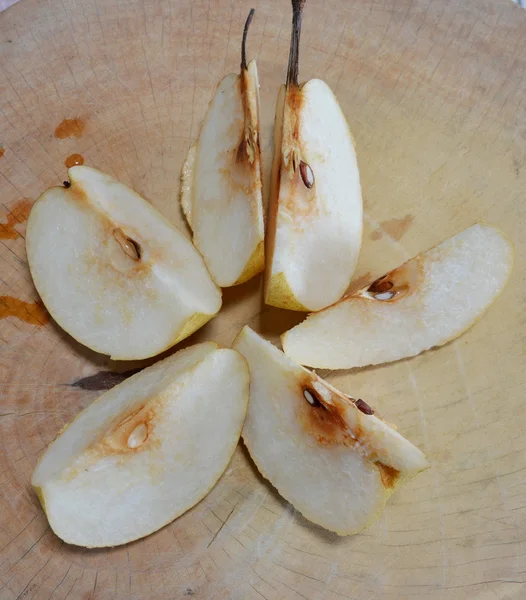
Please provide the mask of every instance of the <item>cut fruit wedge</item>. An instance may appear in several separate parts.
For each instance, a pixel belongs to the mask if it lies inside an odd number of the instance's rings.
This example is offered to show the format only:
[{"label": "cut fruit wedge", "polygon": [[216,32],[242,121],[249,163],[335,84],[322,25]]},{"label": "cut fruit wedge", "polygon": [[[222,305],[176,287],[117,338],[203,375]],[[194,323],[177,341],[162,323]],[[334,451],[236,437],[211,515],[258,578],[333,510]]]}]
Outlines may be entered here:
[{"label": "cut fruit wedge", "polygon": [[301,364],[319,368],[345,369],[394,361],[416,355],[433,347],[442,345],[461,335],[479,319],[499,295],[510,276],[513,260],[513,249],[507,238],[498,230],[489,226],[477,224],[411,260],[372,283],[324,310],[314,314],[282,336],[283,349],[288,356]]},{"label": "cut fruit wedge", "polygon": [[201,253],[213,278],[219,286],[226,287],[242,283],[263,270],[264,262],[264,225],[262,203],[261,158],[259,136],[259,87],[256,61],[252,61],[247,65],[245,53],[246,38],[254,10],[248,16],[243,35],[241,69],[240,75],[230,73],[221,81],[210,104],[197,144],[190,149],[182,173],[181,200],[183,211],[193,232],[193,241]]},{"label": "cut fruit wedge", "polygon": [[326,83],[317,78],[298,85],[298,59],[303,0],[293,0],[293,21],[287,83],[280,91],[277,102],[274,132],[274,156],[268,217],[265,283],[265,302],[276,307],[301,311],[320,310],[341,298],[349,285],[356,266],[362,241],[363,214],[361,189],[356,154],[352,137],[344,115],[333,93]]},{"label": "cut fruit wedge", "polygon": [[102,396],[81,413],[57,438],[42,457],[31,480],[54,532],[67,543],[90,547],[114,546],[138,539],[159,529],[189,509],[207,495],[226,468],[238,442],[247,407],[249,388],[249,377],[246,361],[234,350],[220,349],[212,341],[185,349],[131,377]]},{"label": "cut fruit wedge", "polygon": [[428,464],[423,453],[383,421],[372,414],[372,409],[362,400],[353,400],[330,385],[315,374],[294,363],[280,351],[246,326],[235,340],[233,347],[246,357],[249,365],[251,381],[250,402],[242,435],[252,458],[260,471],[284,497],[309,520],[341,535],[356,533],[370,524],[381,512],[388,497],[404,482],[426,468]]},{"label": "cut fruit wedge", "polygon": [[140,359],[158,354],[191,334],[215,315],[221,307],[221,292],[212,280],[200,255],[190,241],[146,201],[131,189],[98,170],[84,166],[69,168],[70,188],[56,187],[45,192],[36,202],[29,217],[26,238],[28,260],[34,283],[46,307],[58,324],[76,339],[95,351],[110,355],[116,359]]}]

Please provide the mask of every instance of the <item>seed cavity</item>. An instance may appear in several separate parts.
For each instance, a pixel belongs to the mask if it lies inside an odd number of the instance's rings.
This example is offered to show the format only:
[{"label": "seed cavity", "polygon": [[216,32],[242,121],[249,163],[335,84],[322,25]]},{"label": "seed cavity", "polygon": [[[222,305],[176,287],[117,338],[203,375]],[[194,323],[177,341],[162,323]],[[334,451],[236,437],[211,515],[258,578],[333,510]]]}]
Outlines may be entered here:
[{"label": "seed cavity", "polygon": [[303,394],[306,400],[313,406],[314,406],[320,403],[319,402],[313,395],[309,390],[305,389],[303,392]]},{"label": "seed cavity", "polygon": [[379,300],[383,301],[392,299],[395,295],[395,291],[389,291],[385,292],[379,293],[374,294],[374,299]]},{"label": "seed cavity", "polygon": [[313,381],[312,386],[319,396],[324,403],[333,404],[331,396],[331,392],[319,381]]},{"label": "seed cavity", "polygon": [[316,393],[312,390],[308,388],[304,388],[303,393],[304,397],[307,401],[312,407],[317,408],[321,407],[325,410],[327,410],[323,403],[319,399]]},{"label": "seed cavity", "polygon": [[355,402],[355,406],[363,413],[367,415],[373,415],[374,411],[366,402],[361,399],[357,399]]},{"label": "seed cavity", "polygon": [[392,289],[394,285],[392,281],[386,279],[384,280],[380,278],[374,282],[369,286],[368,291],[374,294],[384,293]]},{"label": "seed cavity", "polygon": [[300,161],[299,168],[302,180],[305,186],[309,189],[313,187],[315,181],[313,172],[310,166],[304,161]]},{"label": "seed cavity", "polygon": [[140,248],[139,244],[132,239],[125,235],[123,231],[119,228],[115,228],[113,232],[114,237],[121,247],[124,253],[133,260],[139,261],[141,255]]},{"label": "seed cavity", "polygon": [[148,434],[148,429],[146,423],[141,423],[135,427],[129,436],[127,441],[127,445],[130,449],[134,449],[138,447],[144,443],[147,438]]}]

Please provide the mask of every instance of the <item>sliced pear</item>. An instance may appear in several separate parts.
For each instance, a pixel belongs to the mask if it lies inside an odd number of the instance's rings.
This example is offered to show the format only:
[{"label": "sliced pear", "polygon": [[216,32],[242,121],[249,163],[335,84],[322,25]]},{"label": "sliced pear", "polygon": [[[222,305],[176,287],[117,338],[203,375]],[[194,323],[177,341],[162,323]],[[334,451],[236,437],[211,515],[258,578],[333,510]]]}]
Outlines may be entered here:
[{"label": "sliced pear", "polygon": [[303,0],[293,0],[293,20],[287,82],[281,89],[277,100],[274,134],[274,155],[267,229],[267,261],[265,275],[265,302],[273,306],[300,311],[320,310],[341,298],[349,285],[356,266],[362,240],[363,208],[357,160],[352,136],[344,115],[334,95],[326,83],[317,78],[298,85],[298,59]]},{"label": "sliced pear", "polygon": [[442,345],[461,335],[479,319],[501,292],[510,275],[513,261],[513,249],[507,238],[498,230],[489,226],[477,224],[420,255],[323,311],[314,314],[282,336],[283,349],[288,356],[299,363],[317,368],[344,369],[388,362],[416,355],[433,347]]},{"label": "sliced pear", "polygon": [[220,83],[208,109],[197,144],[190,149],[182,172],[181,200],[183,211],[193,232],[193,241],[200,251],[213,278],[219,286],[226,287],[242,283],[263,270],[264,262],[264,225],[262,203],[261,157],[259,137],[259,87],[256,61],[252,60],[247,66],[245,49],[248,28],[254,13],[252,8],[245,24],[242,47],[241,74],[228,74]]},{"label": "sliced pear", "polygon": [[92,349],[119,359],[139,359],[155,355],[177,343],[203,325],[219,311],[221,304],[221,293],[211,278],[201,257],[190,241],[147,202],[132,190],[100,171],[84,166],[69,168],[70,188],[56,187],[45,192],[36,202],[29,217],[26,238],[28,260],[34,283],[45,305],[58,324],[80,342]]},{"label": "sliced pear", "polygon": [[372,409],[362,400],[353,400],[330,385],[315,374],[294,363],[280,351],[246,326],[235,340],[233,347],[246,357],[249,365],[251,381],[250,401],[242,436],[255,463],[260,471],[284,497],[309,520],[341,535],[356,533],[373,522],[382,510],[388,497],[404,482],[426,468],[428,464],[423,453],[383,421],[372,414]]},{"label": "sliced pear", "polygon": [[188,224],[192,229],[192,202],[193,173],[196,151],[196,147],[194,144],[189,150],[186,157],[181,175],[181,190],[180,188],[181,206]]},{"label": "sliced pear", "polygon": [[246,412],[249,389],[249,375],[245,360],[234,350],[219,349],[215,343],[207,342],[184,350],[136,374],[103,395],[80,414],[51,445],[41,459],[32,477],[32,482],[54,532],[67,543],[90,547],[115,546],[146,536],[167,524],[205,497],[225,470],[236,447]]}]

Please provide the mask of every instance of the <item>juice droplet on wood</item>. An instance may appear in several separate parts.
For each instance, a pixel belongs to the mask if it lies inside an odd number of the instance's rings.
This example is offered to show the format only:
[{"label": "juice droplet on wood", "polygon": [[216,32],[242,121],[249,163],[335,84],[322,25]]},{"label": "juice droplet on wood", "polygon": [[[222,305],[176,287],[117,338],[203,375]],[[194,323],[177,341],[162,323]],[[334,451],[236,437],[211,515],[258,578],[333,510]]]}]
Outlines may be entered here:
[{"label": "juice droplet on wood", "polygon": [[72,119],[64,119],[56,128],[54,134],[56,138],[61,139],[72,137],[78,138],[82,136],[85,126],[81,119],[77,118]]},{"label": "juice droplet on wood", "polygon": [[15,204],[7,216],[7,223],[0,223],[0,239],[16,239],[23,236],[15,229],[15,225],[23,223],[27,220],[33,203],[30,199],[23,199]]},{"label": "juice droplet on wood", "polygon": [[64,163],[67,168],[70,168],[77,165],[83,165],[84,163],[84,159],[82,155],[77,153],[75,153],[66,158],[65,162]]},{"label": "juice droplet on wood", "polygon": [[382,238],[385,233],[394,240],[399,241],[411,226],[414,219],[413,215],[409,214],[401,218],[395,218],[384,221],[380,223],[380,228],[371,232],[370,237],[371,240],[378,240]]},{"label": "juice droplet on wood", "polygon": [[49,314],[41,303],[37,302],[31,303],[9,296],[0,296],[0,319],[11,317],[17,318],[31,325],[42,326],[46,324],[50,318]]}]

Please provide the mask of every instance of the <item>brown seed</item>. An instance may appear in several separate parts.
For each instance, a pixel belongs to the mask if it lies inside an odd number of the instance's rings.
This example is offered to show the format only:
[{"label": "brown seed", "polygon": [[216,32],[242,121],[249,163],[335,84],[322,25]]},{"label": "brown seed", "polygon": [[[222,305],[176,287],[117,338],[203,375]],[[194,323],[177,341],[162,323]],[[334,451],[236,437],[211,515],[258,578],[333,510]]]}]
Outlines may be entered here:
[{"label": "brown seed", "polygon": [[384,280],[383,281],[381,277],[371,284],[368,289],[369,292],[375,294],[387,292],[393,288],[393,282],[388,280]]},{"label": "brown seed", "polygon": [[355,406],[363,413],[367,415],[373,415],[374,411],[366,402],[361,399],[357,399],[355,402]]},{"label": "brown seed", "polygon": [[126,236],[120,228],[116,228],[113,232],[113,236],[120,245],[125,254],[134,260],[140,260],[140,248],[137,242],[130,238]]},{"label": "brown seed", "polygon": [[66,189],[71,187],[71,183],[68,179],[68,181],[64,181],[63,184]]},{"label": "brown seed", "polygon": [[310,166],[304,161],[300,161],[299,169],[304,185],[309,189],[313,187],[315,181],[313,172]]}]

